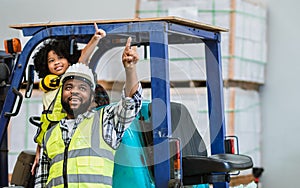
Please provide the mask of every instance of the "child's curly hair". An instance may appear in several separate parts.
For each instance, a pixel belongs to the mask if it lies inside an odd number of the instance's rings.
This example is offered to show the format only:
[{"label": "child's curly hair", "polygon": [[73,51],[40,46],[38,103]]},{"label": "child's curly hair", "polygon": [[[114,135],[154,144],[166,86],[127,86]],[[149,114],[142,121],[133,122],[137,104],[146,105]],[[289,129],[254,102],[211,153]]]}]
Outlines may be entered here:
[{"label": "child's curly hair", "polygon": [[[78,46],[77,46],[76,42],[72,43],[73,45],[71,48],[71,41],[67,38],[57,38],[55,39],[51,39],[44,42],[43,46],[42,46],[38,48],[38,52],[35,53],[33,57],[33,61],[35,69],[38,74],[39,78],[43,78],[49,74],[50,74],[50,72],[48,66],[48,53],[53,50],[57,55],[66,58],[71,65],[77,62],[81,54],[81,50],[78,50]],[[73,54],[71,55],[70,51],[72,47]]]}]

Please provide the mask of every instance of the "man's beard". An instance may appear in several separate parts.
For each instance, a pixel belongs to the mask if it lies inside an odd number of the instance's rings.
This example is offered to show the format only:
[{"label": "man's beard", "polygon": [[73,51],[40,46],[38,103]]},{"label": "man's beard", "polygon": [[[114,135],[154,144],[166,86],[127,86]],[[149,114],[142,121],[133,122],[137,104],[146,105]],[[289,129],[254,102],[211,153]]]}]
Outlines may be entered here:
[{"label": "man's beard", "polygon": [[74,109],[71,109],[69,102],[69,101],[66,102],[62,100],[61,103],[62,101],[62,105],[63,109],[67,112],[66,113],[75,117],[76,117],[80,114],[82,114],[86,112],[89,108],[91,104],[91,100],[86,101],[88,102],[82,103],[79,107],[79,108],[72,110]]}]

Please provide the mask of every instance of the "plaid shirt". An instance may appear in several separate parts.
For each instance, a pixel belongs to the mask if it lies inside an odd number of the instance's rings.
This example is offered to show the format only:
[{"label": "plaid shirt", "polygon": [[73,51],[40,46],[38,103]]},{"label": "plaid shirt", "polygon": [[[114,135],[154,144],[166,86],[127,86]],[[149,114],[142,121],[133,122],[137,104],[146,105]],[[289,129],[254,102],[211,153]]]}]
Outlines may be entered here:
[{"label": "plaid shirt", "polygon": [[[116,149],[120,143],[125,130],[128,128],[141,108],[142,96],[142,88],[139,83],[139,88],[133,96],[132,98],[128,97],[125,98],[124,91],[122,94],[122,98],[120,102],[114,105],[109,105],[104,107],[103,119],[102,122],[103,138],[112,148]],[[43,152],[43,146],[41,149],[41,154],[39,162],[39,166],[37,170],[35,182],[35,188],[45,187],[49,173],[50,163],[46,153]],[[69,143],[78,125],[84,119],[93,117],[94,111],[88,111],[83,114],[79,115],[74,122],[74,125],[70,134],[67,126],[66,119],[62,119],[60,122],[60,126],[62,133],[62,138],[65,143]]]}]

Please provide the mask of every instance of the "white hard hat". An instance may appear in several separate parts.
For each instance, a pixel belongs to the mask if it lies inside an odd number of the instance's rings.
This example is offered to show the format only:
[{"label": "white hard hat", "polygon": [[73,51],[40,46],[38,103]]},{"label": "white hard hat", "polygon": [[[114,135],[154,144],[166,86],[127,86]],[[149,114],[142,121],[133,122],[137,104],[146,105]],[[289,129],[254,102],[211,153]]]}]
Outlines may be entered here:
[{"label": "white hard hat", "polygon": [[84,81],[90,85],[92,90],[94,90],[96,85],[95,82],[94,75],[91,69],[86,65],[82,63],[77,63],[72,65],[71,65],[63,75],[61,79],[63,84],[66,80],[71,79],[79,79],[83,81]]}]

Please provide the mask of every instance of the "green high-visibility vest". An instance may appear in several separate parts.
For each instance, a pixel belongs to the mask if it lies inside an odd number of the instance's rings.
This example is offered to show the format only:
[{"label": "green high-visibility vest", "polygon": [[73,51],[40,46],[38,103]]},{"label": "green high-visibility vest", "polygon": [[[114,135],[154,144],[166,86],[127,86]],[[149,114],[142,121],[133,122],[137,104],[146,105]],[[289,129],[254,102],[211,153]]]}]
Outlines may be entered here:
[{"label": "green high-visibility vest", "polygon": [[102,134],[102,120],[103,108],[92,116],[94,117],[84,119],[78,126],[69,144],[66,146],[62,138],[62,133],[59,124],[56,125],[47,131],[44,138],[44,149],[50,159],[50,168],[47,183],[47,187],[63,187],[67,184],[69,188],[72,187],[96,187],[105,188],[112,187],[112,180],[114,165],[114,158],[115,150],[110,147],[103,139]]}]

